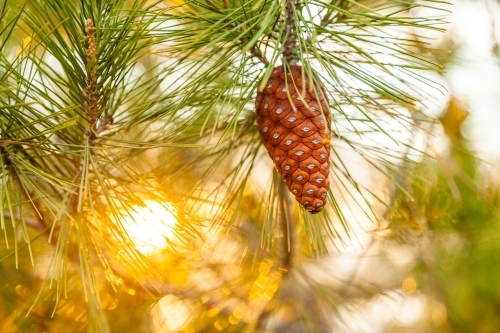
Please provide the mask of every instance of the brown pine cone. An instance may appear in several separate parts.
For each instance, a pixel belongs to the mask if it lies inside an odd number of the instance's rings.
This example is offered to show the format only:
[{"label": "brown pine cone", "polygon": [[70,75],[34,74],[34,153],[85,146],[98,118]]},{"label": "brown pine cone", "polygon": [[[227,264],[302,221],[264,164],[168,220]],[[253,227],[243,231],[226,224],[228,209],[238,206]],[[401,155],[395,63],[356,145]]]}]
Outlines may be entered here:
[{"label": "brown pine cone", "polygon": [[329,166],[331,119],[328,107],[328,101],[324,87],[317,78],[313,82],[302,69],[300,65],[291,65],[289,70],[280,65],[274,69],[265,87],[257,92],[256,107],[258,128],[264,144],[278,171],[284,180],[288,188],[295,196],[297,201],[313,214],[320,212],[326,203],[327,192],[329,188]]}]

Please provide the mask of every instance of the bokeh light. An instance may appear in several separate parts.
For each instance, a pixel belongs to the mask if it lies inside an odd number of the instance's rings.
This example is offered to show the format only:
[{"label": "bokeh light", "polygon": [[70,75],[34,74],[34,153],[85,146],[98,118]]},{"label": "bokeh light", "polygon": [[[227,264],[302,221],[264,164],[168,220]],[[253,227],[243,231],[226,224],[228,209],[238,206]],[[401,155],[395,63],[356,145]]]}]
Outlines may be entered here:
[{"label": "bokeh light", "polygon": [[142,254],[151,254],[156,253],[167,247],[168,241],[175,237],[174,229],[177,224],[177,220],[175,207],[170,203],[162,203],[154,201],[145,201],[144,206],[136,205],[126,212],[121,220],[123,226],[136,247]]},{"label": "bokeh light", "polygon": [[154,331],[159,333],[176,332],[183,330],[190,320],[194,309],[193,305],[173,295],[167,295],[159,300],[153,308],[152,307],[151,313],[154,325],[155,326]]}]

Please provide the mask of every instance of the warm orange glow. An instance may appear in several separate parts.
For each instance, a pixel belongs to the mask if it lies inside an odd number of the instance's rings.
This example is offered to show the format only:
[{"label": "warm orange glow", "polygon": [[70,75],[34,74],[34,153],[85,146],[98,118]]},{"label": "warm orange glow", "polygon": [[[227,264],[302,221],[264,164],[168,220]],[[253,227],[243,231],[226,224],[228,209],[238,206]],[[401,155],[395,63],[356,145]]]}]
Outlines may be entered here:
[{"label": "warm orange glow", "polygon": [[402,288],[405,292],[410,294],[410,293],[414,292],[417,288],[417,281],[415,278],[411,277],[406,277],[402,283]]},{"label": "warm orange glow", "polygon": [[167,246],[167,240],[174,238],[174,228],[177,223],[175,208],[169,203],[161,203],[154,201],[146,201],[144,206],[135,205],[132,210],[126,212],[121,222],[138,250],[144,254],[151,254],[159,251]]},{"label": "warm orange glow", "polygon": [[430,307],[432,320],[436,326],[443,326],[447,321],[447,310],[445,305],[440,302],[435,301],[431,301]]}]

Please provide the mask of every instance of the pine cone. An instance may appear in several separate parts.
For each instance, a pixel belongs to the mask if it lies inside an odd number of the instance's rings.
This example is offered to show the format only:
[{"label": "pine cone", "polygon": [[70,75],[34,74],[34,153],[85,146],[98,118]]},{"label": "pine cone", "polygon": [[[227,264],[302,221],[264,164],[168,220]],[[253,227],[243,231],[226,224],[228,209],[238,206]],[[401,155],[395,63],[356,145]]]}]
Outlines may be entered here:
[{"label": "pine cone", "polygon": [[326,203],[327,192],[329,188],[329,166],[330,144],[331,120],[328,108],[328,102],[324,87],[317,78],[313,81],[306,73],[302,73],[302,67],[297,65],[290,65],[290,72],[282,66],[275,67],[265,87],[257,92],[256,107],[258,128],[264,144],[279,173],[284,180],[288,188],[295,196],[297,201],[313,214],[320,212]]}]

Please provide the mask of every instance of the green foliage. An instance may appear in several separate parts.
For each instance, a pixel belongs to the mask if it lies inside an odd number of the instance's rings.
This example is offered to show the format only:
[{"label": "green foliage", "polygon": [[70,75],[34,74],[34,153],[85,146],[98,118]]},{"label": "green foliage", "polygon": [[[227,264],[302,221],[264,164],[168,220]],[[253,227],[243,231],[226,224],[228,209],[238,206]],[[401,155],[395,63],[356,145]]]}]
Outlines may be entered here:
[{"label": "green foliage", "polygon": [[493,332],[498,324],[499,312],[497,307],[500,290],[497,282],[500,277],[500,272],[498,268],[499,234],[498,196],[497,185],[483,189],[479,188],[478,162],[466,148],[466,142],[461,136],[455,143],[450,156],[443,163],[449,166],[443,169],[437,162],[428,159],[416,167],[415,174],[416,178],[406,185],[413,199],[409,199],[406,195],[400,196],[396,202],[391,218],[393,234],[399,240],[417,247],[420,259],[415,269],[421,283],[422,290],[429,295],[432,304],[444,305],[446,310],[429,309],[440,314],[433,317],[432,332]]}]

